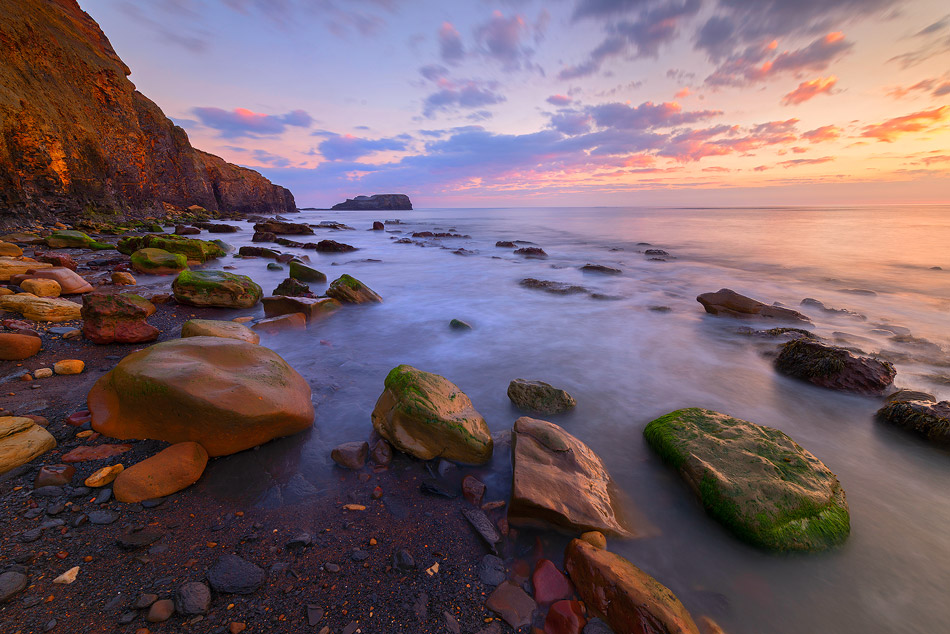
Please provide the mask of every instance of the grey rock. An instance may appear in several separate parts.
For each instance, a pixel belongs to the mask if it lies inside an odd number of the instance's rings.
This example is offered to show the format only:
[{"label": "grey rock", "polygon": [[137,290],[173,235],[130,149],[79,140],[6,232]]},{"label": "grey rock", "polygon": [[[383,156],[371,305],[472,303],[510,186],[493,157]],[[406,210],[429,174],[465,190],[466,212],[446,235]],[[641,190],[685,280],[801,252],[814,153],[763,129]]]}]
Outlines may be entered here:
[{"label": "grey rock", "polygon": [[189,582],[184,584],[178,589],[175,599],[175,608],[178,613],[189,615],[199,615],[207,614],[210,607],[211,599],[210,589],[204,583],[198,582]]},{"label": "grey rock", "polygon": [[351,554],[351,560],[358,562],[368,559],[370,555],[367,551],[359,549],[354,549]]},{"label": "grey rock", "polygon": [[144,609],[150,607],[154,602],[158,600],[158,595],[154,594],[141,594],[137,599],[133,607],[136,609]]},{"label": "grey rock", "polygon": [[119,517],[117,513],[105,510],[96,510],[90,512],[88,515],[89,522],[96,525],[109,525],[116,521]]},{"label": "grey rock", "polygon": [[285,544],[285,547],[292,550],[306,547],[313,544],[313,538],[308,532],[301,532],[296,535]]},{"label": "grey rock", "polygon": [[501,541],[501,537],[494,525],[484,512],[479,509],[462,509],[462,513],[488,546],[492,552],[497,554],[497,543]]},{"label": "grey rock", "polygon": [[582,634],[614,634],[613,630],[605,622],[598,618],[594,617],[587,622]]},{"label": "grey rock", "polygon": [[27,587],[28,583],[28,577],[20,572],[8,571],[0,575],[0,603],[7,601]]},{"label": "grey rock", "polygon": [[263,569],[233,554],[228,554],[220,557],[208,572],[208,578],[214,591],[225,593],[249,594],[254,592],[262,586],[266,577]]},{"label": "grey rock", "polygon": [[476,570],[480,580],[486,585],[493,586],[501,585],[507,578],[507,571],[504,561],[500,558],[494,555],[486,554],[479,562]]},{"label": "grey rock", "polygon": [[42,528],[35,528],[22,532],[19,536],[19,541],[23,543],[31,543],[37,541],[42,535]]},{"label": "grey rock", "polygon": [[413,557],[407,549],[402,549],[393,554],[394,568],[401,570],[407,570],[415,568],[416,565]]},{"label": "grey rock", "polygon": [[112,488],[102,488],[98,493],[94,501],[94,504],[99,505],[107,503],[112,497]]},{"label": "grey rock", "polygon": [[65,492],[63,488],[58,486],[45,486],[37,488],[32,491],[32,497],[38,497],[55,498],[64,496]]},{"label": "grey rock", "polygon": [[46,507],[35,507],[37,508],[30,509],[23,514],[24,519],[34,519],[42,515],[46,512]]}]

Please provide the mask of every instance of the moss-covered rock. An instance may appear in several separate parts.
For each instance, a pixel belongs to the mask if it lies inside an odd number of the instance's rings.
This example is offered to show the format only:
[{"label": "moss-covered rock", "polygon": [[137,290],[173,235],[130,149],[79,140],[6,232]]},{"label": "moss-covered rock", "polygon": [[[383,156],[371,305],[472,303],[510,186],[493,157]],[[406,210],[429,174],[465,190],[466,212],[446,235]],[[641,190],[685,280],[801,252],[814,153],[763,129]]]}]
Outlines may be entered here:
[{"label": "moss-covered rock", "polygon": [[844,348],[827,345],[810,339],[797,339],[784,344],[775,362],[776,369],[783,374],[806,381],[821,387],[860,394],[882,395],[892,383],[897,371],[890,363],[869,357],[857,357]]},{"label": "moss-covered rock", "polygon": [[375,303],[382,302],[382,298],[359,280],[347,274],[343,274],[337,279],[332,282],[325,294],[343,303]]},{"label": "moss-covered rock", "polygon": [[272,295],[277,296],[300,297],[312,296],[309,286],[292,277],[288,277],[279,284],[274,290]]},{"label": "moss-covered rock", "polygon": [[408,365],[400,365],[390,371],[384,382],[385,389],[379,398],[371,415],[375,431],[399,450],[424,460],[440,457],[467,464],[483,464],[492,457],[493,442],[485,420],[475,409],[470,400],[456,385],[439,375],[422,371]]},{"label": "moss-covered rock", "polygon": [[294,261],[289,262],[289,269],[290,277],[303,282],[307,282],[322,283],[327,281],[327,275],[300,262]]},{"label": "moss-covered rock", "polygon": [[173,253],[157,248],[145,248],[135,251],[131,256],[131,263],[133,268],[140,273],[161,275],[176,274],[188,268],[187,260],[184,255]]},{"label": "moss-covered rock", "polygon": [[707,512],[744,540],[766,549],[780,551],[817,551],[842,543],[850,534],[850,517],[845,495],[836,476],[819,460],[781,431],[701,408],[689,408],[672,412],[649,423],[644,431],[647,442],[667,462],[677,469],[698,495]]},{"label": "moss-covered rock", "polygon": [[249,308],[257,304],[263,295],[261,287],[248,276],[235,274],[225,271],[203,270],[201,271],[184,271],[177,276],[172,285],[172,290],[176,300],[180,303],[204,307]]},{"label": "moss-covered rock", "polygon": [[[877,411],[877,417],[881,420],[915,432],[924,437],[927,441],[940,446],[950,446],[950,401],[933,402],[923,399],[909,399],[893,400]],[[925,397],[930,395],[920,394]]]},{"label": "moss-covered rock", "polygon": [[51,248],[86,248],[100,250],[111,249],[116,248],[111,245],[100,243],[93,238],[83,232],[74,230],[59,230],[54,232],[46,238],[46,244]]},{"label": "moss-covered rock", "polygon": [[122,238],[116,248],[122,253],[129,255],[140,249],[147,248],[153,248],[162,249],[169,252],[184,255],[187,260],[203,263],[211,259],[225,256],[225,250],[217,244],[213,242],[189,238],[172,234],[151,234],[143,236],[131,236]]}]

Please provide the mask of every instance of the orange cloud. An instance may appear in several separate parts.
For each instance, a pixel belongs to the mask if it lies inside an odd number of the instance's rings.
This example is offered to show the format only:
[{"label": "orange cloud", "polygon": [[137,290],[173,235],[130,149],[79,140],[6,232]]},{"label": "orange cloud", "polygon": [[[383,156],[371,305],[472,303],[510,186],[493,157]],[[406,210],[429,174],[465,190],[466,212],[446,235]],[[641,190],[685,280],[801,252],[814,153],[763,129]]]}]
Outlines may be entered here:
[{"label": "orange cloud", "polygon": [[809,100],[821,94],[833,94],[832,90],[837,81],[837,77],[832,76],[822,78],[822,77],[800,83],[798,87],[784,96],[781,103],[786,106],[799,104]]},{"label": "orange cloud", "polygon": [[691,93],[690,89],[687,86],[679,91],[674,95],[674,99],[681,99],[686,97],[690,95]]},{"label": "orange cloud", "polygon": [[950,118],[950,106],[943,106],[932,110],[922,111],[899,117],[893,118],[884,122],[865,126],[861,136],[871,138],[890,143],[903,134],[923,131]]},{"label": "orange cloud", "polygon": [[808,131],[802,134],[802,138],[812,143],[817,143],[835,140],[841,136],[841,129],[833,125],[827,125]]}]

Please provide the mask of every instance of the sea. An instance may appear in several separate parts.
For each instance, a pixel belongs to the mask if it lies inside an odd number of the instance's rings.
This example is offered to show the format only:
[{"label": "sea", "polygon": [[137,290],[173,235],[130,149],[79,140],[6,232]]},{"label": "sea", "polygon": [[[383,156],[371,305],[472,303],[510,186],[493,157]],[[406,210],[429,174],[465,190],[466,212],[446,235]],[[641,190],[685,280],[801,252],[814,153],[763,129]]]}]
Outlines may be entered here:
[{"label": "sea", "polygon": [[[895,362],[897,387],[919,389],[950,400],[950,206],[879,207],[418,209],[411,211],[305,211],[287,218],[294,222],[341,222],[353,230],[315,229],[316,236],[289,237],[303,242],[332,239],[358,248],[350,253],[321,253],[289,247],[276,248],[305,257],[331,280],[347,272],[383,296],[382,304],[349,306],[304,332],[283,333],[263,339],[310,381],[317,409],[313,430],[215,463],[202,485],[207,492],[270,508],[288,507],[327,490],[340,479],[328,455],[335,444],[369,437],[371,413],[389,370],[402,363],[442,375],[460,386],[496,433],[503,434],[521,414],[505,395],[512,378],[542,380],[567,390],[578,402],[574,410],[549,418],[597,452],[636,512],[643,538],[610,541],[608,546],[673,590],[694,616],[709,615],[729,634],[874,633],[936,633],[950,630],[950,453],[874,419],[882,399],[826,390],[779,375],[772,366],[778,341],[750,335],[748,329],[775,326],[707,315],[695,296],[723,288],[805,312],[814,321],[813,332],[827,341]],[[843,546],[822,553],[773,555],[741,542],[705,513],[682,479],[647,447],[641,431],[653,418],[682,407],[705,407],[782,430],[825,463],[839,478],[850,506],[852,533]],[[488,486],[487,499],[505,499],[510,491],[510,454],[502,444],[490,464],[475,471]],[[287,274],[266,269],[267,260],[228,258],[223,262],[257,281],[268,294]],[[586,291],[562,295],[522,286],[526,277],[581,286]],[[495,245],[498,240],[543,248],[548,257],[534,260]],[[239,233],[218,235],[236,247],[252,244],[252,222],[239,222]],[[579,269],[589,263],[622,270],[614,275],[591,274]],[[462,238],[411,238],[420,231],[458,233]],[[470,323],[470,332],[450,329],[452,318]],[[373,221],[388,221],[384,231],[370,231]],[[800,305],[808,297],[826,306]]]}]

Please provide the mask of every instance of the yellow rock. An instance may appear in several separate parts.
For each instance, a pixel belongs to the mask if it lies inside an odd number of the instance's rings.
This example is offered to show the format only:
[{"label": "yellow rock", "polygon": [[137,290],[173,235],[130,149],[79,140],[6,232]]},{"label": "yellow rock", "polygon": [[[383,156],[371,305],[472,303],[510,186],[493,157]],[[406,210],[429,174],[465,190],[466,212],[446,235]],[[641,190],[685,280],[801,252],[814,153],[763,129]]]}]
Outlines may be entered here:
[{"label": "yellow rock", "polygon": [[12,295],[16,293],[15,292],[9,288],[3,287],[1,288],[0,289],[0,296]]},{"label": "yellow rock", "polygon": [[22,256],[23,253],[21,248],[14,244],[6,242],[0,241],[0,256],[11,257],[17,257]]},{"label": "yellow rock", "polygon": [[52,449],[56,446],[56,441],[45,429],[35,424],[33,420],[28,418],[7,416],[0,418],[0,474],[4,473],[30,461]]},{"label": "yellow rock", "polygon": [[23,274],[30,270],[39,269],[52,268],[52,264],[37,262],[28,258],[0,257],[0,281],[9,281],[13,275]]},{"label": "yellow rock", "polygon": [[48,378],[53,376],[53,370],[50,368],[41,368],[34,371],[33,375],[35,379]]},{"label": "yellow rock", "polygon": [[606,538],[603,533],[596,531],[588,531],[581,535],[580,539],[584,541],[598,549],[602,550],[606,550]]},{"label": "yellow rock", "polygon": [[112,283],[116,285],[136,285],[137,283],[133,275],[124,271],[117,271],[112,273],[111,278]]},{"label": "yellow rock", "polygon": [[90,487],[102,487],[114,481],[124,469],[123,464],[117,464],[109,466],[102,467],[89,476],[84,482],[85,486]]},{"label": "yellow rock", "polygon": [[84,362],[81,360],[70,359],[72,360],[62,360],[54,363],[53,369],[56,374],[61,375],[73,375],[82,373],[84,369]]},{"label": "yellow rock", "polygon": [[39,297],[58,297],[63,289],[56,280],[49,279],[33,278],[22,281],[20,285],[25,291]]},{"label": "yellow rock", "polygon": [[202,319],[192,319],[182,325],[181,335],[183,338],[199,336],[209,336],[242,340],[255,344],[259,343],[260,335],[242,324],[231,321],[208,320]]},{"label": "yellow rock", "polygon": [[81,319],[80,313],[81,305],[77,303],[61,298],[38,297],[30,293],[20,293],[0,297],[0,309],[20,313],[24,318],[36,321],[53,322],[58,322]]},{"label": "yellow rock", "polygon": [[343,506],[343,510],[356,511],[365,511],[366,509],[365,505],[355,504],[347,504]]}]

